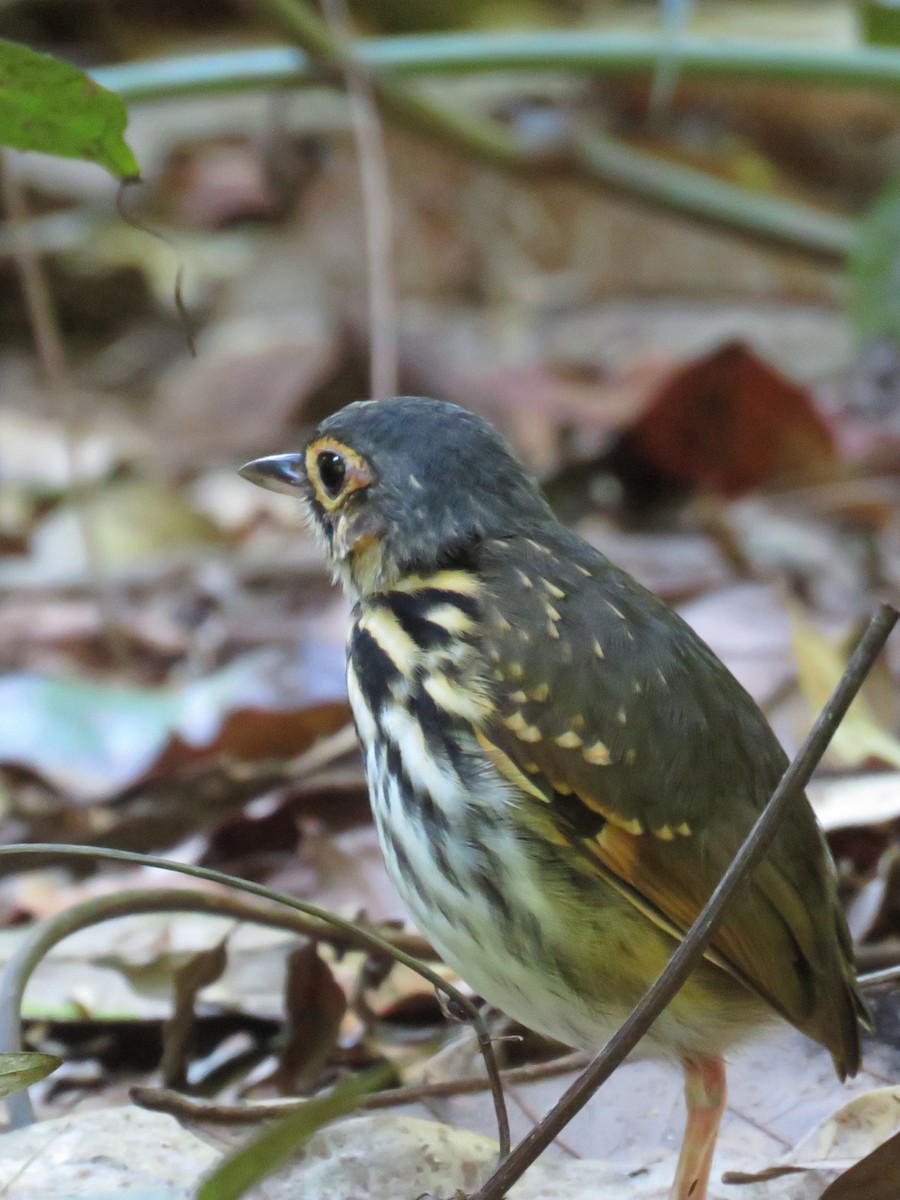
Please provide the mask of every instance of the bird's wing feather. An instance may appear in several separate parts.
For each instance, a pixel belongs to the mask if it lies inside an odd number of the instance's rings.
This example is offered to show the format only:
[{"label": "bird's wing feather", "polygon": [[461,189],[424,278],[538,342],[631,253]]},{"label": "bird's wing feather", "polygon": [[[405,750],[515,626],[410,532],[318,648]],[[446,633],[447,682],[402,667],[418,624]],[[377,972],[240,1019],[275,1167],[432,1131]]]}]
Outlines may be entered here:
[{"label": "bird's wing feather", "polygon": [[[560,543],[521,540],[495,544],[485,568],[494,603],[485,620],[485,647],[493,669],[497,711],[480,735],[499,768],[550,814],[560,835],[594,860],[598,871],[677,937],[689,927],[730,863],[786,767],[786,757],[752,699],[682,620],[579,540]],[[838,909],[826,849],[808,802],[799,794],[787,810],[771,852],[733,903],[713,941],[712,956],[798,1026],[831,1049],[841,1070],[853,1070],[858,1056],[857,1011],[844,920]]]}]

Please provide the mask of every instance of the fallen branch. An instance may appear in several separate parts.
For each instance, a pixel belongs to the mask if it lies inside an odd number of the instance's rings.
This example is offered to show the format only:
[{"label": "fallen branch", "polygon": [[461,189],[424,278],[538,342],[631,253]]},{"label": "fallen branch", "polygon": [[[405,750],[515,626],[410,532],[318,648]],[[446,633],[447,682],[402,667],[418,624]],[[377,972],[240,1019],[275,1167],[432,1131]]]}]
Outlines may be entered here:
[{"label": "fallen branch", "polygon": [[[284,1099],[241,1104],[222,1104],[195,1099],[173,1089],[135,1086],[130,1091],[131,1100],[143,1107],[166,1113],[183,1121],[233,1127],[251,1125],[300,1110],[310,1101],[303,1099]],[[372,1110],[391,1108],[424,1100],[474,1094],[487,1090],[490,1085],[485,1076],[470,1076],[457,1079],[426,1082],[383,1090],[367,1096],[359,1107]],[[587,1059],[583,1053],[575,1052],[545,1063],[533,1064],[501,1071],[500,1078],[504,1086],[518,1085],[554,1078],[585,1067]]]}]

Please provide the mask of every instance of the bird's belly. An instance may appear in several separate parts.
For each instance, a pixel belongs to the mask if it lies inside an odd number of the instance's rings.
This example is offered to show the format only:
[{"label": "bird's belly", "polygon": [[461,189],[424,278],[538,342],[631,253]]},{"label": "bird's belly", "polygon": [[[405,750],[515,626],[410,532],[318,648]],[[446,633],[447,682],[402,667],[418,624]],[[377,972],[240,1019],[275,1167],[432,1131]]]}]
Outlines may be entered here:
[{"label": "bird's belly", "polygon": [[[419,829],[392,820],[389,805],[375,801],[375,820],[388,872],[415,923],[443,958],[474,990],[493,1005],[531,1029],[576,1046],[598,1045],[598,1012],[583,1012],[584,1005],[573,989],[546,965],[548,914],[540,915],[522,904],[522,896],[507,898],[508,910],[497,908],[497,897],[482,868],[478,852],[464,845],[444,849],[441,862]],[[516,889],[531,890],[526,884],[527,865],[510,838],[502,857],[504,872],[517,879]],[[530,928],[524,936],[520,928],[527,923]],[[445,872],[449,860],[452,876]]]},{"label": "bird's belly", "polygon": [[[545,842],[529,842],[518,821],[513,825],[492,797],[475,799],[460,780],[456,819],[446,816],[436,823],[422,806],[422,794],[405,795],[399,781],[384,770],[383,752],[370,745],[366,757],[375,820],[388,872],[417,926],[443,957],[479,995],[524,1025],[568,1045],[595,1050],[613,1034],[662,969],[675,943],[601,878],[574,877],[570,864]],[[718,969],[704,964],[642,1042],[641,1054],[665,1056],[727,1048],[766,1017],[760,1002]],[[444,813],[452,808],[442,796]]]}]

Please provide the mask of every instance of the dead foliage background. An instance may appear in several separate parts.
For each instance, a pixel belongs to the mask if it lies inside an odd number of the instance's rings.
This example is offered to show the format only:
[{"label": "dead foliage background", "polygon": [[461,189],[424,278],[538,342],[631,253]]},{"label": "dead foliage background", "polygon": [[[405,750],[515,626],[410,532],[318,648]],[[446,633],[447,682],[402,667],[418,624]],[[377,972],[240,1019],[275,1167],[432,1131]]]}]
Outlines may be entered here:
[{"label": "dead foliage background", "polygon": [[[294,503],[250,487],[234,471],[246,458],[298,446],[307,428],[346,402],[370,394],[371,296],[382,341],[381,380],[474,407],[502,427],[570,525],[678,608],[750,689],[791,753],[840,673],[847,643],[880,599],[900,603],[900,209],[897,93],[857,86],[680,77],[650,114],[651,77],[557,72],[479,74],[427,85],[441,103],[475,106],[533,145],[586,125],[765,197],[790,200],[853,222],[862,235],[849,259],[743,236],[553,172],[503,173],[387,119],[379,134],[366,79],[349,80],[351,103],[324,87],[162,100],[133,106],[129,135],[145,180],[125,206],[163,240],[120,219],[109,182],[84,164],[8,155],[0,257],[0,836],[5,843],[54,840],[151,851],[230,872],[398,930],[405,915],[381,868],[358,756],[348,736],[342,650],[348,616]],[[492,1133],[485,1096],[432,1097],[415,1088],[477,1072],[472,1045],[415,974],[334,942],[203,915],[142,914],[81,932],[52,951],[26,993],[27,1045],[64,1056],[65,1066],[34,1090],[42,1117],[121,1102],[133,1085],[161,1085],[221,1104],[313,1094],[334,1080],[387,1060],[408,1109]],[[852,710],[811,792],[836,858],[863,971],[900,960],[900,752],[895,645]],[[760,1172],[848,1098],[897,1079],[900,1026],[895,992],[882,990],[863,1076],[844,1090],[831,1077],[826,1056],[786,1032],[739,1060],[723,1150]],[[254,45],[274,35],[262,12],[135,0],[127,6],[24,0],[0,13],[0,33],[91,65]],[[559,1142],[561,1154],[643,1163],[672,1148],[677,1132],[676,1081],[653,1063],[627,1065]],[[0,884],[0,960],[8,960],[31,923],[123,889],[169,886],[156,872],[51,866],[5,873]],[[853,5],[761,3],[697,4],[690,27],[699,33],[842,47],[859,37]],[[552,3],[489,5],[450,6],[468,27],[653,29],[657,6]],[[352,9],[355,30],[382,35],[416,24],[424,6],[388,1]],[[563,1052],[493,1016],[506,1067],[542,1063]],[[517,1133],[562,1090],[566,1075],[511,1088]],[[21,294],[23,230],[46,287],[45,327],[36,327]],[[179,266],[197,352],[192,357],[174,294]],[[373,241],[388,228],[393,245],[373,259]],[[361,163],[357,142],[365,134],[378,152]]]}]

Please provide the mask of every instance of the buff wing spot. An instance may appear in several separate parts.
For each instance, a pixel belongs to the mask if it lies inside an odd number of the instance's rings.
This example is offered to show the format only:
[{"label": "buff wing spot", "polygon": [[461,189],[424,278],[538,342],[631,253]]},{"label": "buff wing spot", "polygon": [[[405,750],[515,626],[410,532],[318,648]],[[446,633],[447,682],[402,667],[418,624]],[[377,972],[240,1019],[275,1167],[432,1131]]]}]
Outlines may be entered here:
[{"label": "buff wing spot", "polygon": [[535,743],[542,740],[541,732],[537,727],[528,723],[521,711],[517,711],[510,716],[503,718],[503,723],[518,739],[527,743]]},{"label": "buff wing spot", "polygon": [[513,762],[503,751],[488,740],[480,731],[476,730],[476,739],[493,764],[502,775],[522,790],[543,802],[547,802],[548,797],[520,771]]},{"label": "buff wing spot", "polygon": [[585,748],[582,753],[585,761],[593,765],[610,765],[612,761],[608,747],[601,741],[598,740],[590,746]]},{"label": "buff wing spot", "polygon": [[574,731],[570,730],[558,736],[553,739],[555,744],[564,749],[576,749],[583,746],[583,741]]}]

